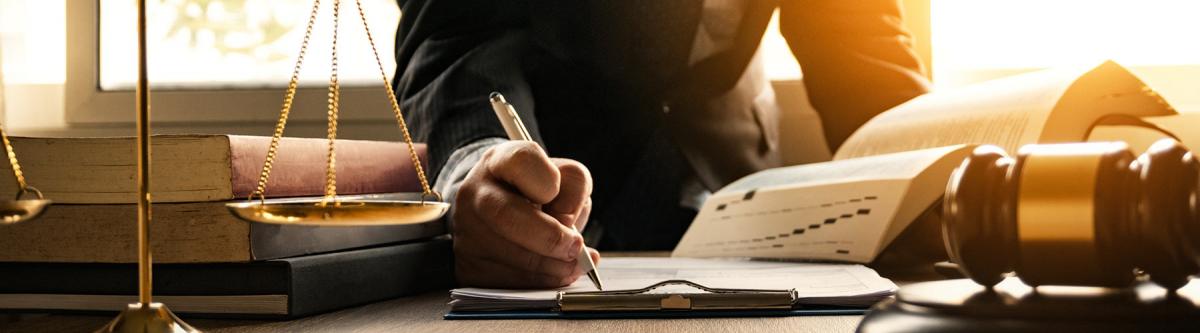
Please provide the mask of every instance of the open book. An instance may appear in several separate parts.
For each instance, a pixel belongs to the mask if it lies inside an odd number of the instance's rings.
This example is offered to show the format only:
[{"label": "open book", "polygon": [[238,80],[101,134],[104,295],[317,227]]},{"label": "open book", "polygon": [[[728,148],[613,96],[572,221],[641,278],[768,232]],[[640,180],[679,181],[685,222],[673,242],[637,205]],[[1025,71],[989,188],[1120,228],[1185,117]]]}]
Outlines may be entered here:
[{"label": "open book", "polygon": [[[926,94],[878,115],[853,134],[834,155],[834,161],[767,170],[744,177],[711,195],[672,254],[677,257],[750,257],[830,260],[865,263],[871,261],[924,211],[940,199],[952,171],[976,144],[995,144],[1014,154],[1020,146],[1035,143],[1070,142],[1093,140],[1126,140],[1135,148],[1167,135],[1162,128],[1187,129],[1186,121],[1159,96],[1126,69],[1110,60],[1092,67],[1057,69],[1000,79],[958,89]],[[1185,142],[1185,146],[1200,147],[1200,142]],[[1194,125],[1200,119],[1190,118]]]}]

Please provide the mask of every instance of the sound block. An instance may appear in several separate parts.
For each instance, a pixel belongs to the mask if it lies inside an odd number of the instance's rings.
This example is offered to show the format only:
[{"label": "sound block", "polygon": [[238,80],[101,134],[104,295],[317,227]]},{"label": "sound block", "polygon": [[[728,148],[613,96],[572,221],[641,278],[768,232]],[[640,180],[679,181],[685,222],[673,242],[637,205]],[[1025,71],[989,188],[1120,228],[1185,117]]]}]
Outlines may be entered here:
[{"label": "sound block", "polygon": [[911,284],[903,287],[895,298],[879,303],[868,312],[857,328],[858,333],[933,332],[1195,332],[1200,330],[1200,283],[1194,279],[1186,286],[1173,292],[1148,282],[1141,282],[1134,287],[1119,289],[1084,287],[1041,286],[1034,288],[1024,285],[1016,277],[1010,277],[990,290],[967,279],[947,280]]}]

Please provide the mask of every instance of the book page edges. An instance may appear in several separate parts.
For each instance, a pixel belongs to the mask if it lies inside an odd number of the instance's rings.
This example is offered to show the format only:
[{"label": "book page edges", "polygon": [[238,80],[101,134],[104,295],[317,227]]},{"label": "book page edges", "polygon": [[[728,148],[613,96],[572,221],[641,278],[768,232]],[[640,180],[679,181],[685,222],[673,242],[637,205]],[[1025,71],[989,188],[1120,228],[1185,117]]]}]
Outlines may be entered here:
[{"label": "book page edges", "polygon": [[949,154],[961,149],[963,145],[930,148],[884,154],[851,159],[816,163],[769,169],[748,175],[719,190],[716,194],[741,191],[753,188],[767,189],[781,187],[817,186],[822,185],[857,181],[891,179],[911,179],[919,175],[929,165]]},{"label": "book page edges", "polygon": [[[206,202],[245,199],[256,187],[270,139],[266,137],[219,135],[157,135],[152,138],[152,166],[151,191],[155,203]],[[28,182],[57,203],[78,204],[122,204],[136,202],[135,183],[134,137],[84,138],[49,138],[15,137],[12,140]],[[421,190],[406,146],[402,143],[353,140],[338,140],[338,194],[413,192]],[[268,191],[268,197],[319,196],[324,190],[324,170],[327,143],[324,139],[284,138],[281,143]],[[0,176],[0,193],[16,193],[14,178]],[[417,154],[423,158],[426,146],[416,143]],[[8,163],[1,163],[0,173],[11,173]]]},{"label": "book page edges", "polygon": [[887,111],[874,118],[853,134],[833,158],[840,159],[953,144],[995,144],[1012,153],[1024,144],[1083,141],[1088,132],[1099,119],[1114,113],[1140,117],[1176,114],[1172,108],[1130,71],[1113,61],[1105,61],[1094,66],[1061,68],[1030,73],[986,82],[956,89],[926,94]]},{"label": "book page edges", "polygon": [[[12,137],[12,142],[28,183],[42,191],[47,198],[61,204],[113,204],[132,203],[136,201],[136,166],[134,137],[84,138],[60,138]],[[227,168],[228,142],[225,135],[155,135],[151,142],[151,198],[155,203],[213,201],[229,199],[229,176]],[[16,193],[16,187],[12,177],[0,177],[0,193]],[[11,174],[11,166],[1,162],[0,173]]]},{"label": "book page edges", "polygon": [[[137,261],[136,210],[133,204],[100,205],[56,205],[34,223],[24,223],[7,226],[0,234],[0,262],[71,262],[94,263],[132,263]],[[245,262],[252,260],[250,249],[250,224],[240,220],[228,213],[220,202],[203,203],[171,203],[154,205],[154,226],[151,230],[151,243],[155,263]]]},{"label": "book page edges", "polygon": [[[691,256],[712,257],[696,246],[702,243],[727,240],[714,238],[721,234],[719,226],[705,219],[723,202],[734,201],[743,196],[745,191],[757,191],[756,198],[782,195],[812,197],[796,191],[821,191],[826,188],[851,186],[861,188],[862,193],[876,193],[885,192],[898,193],[894,208],[873,212],[872,215],[891,213],[885,224],[870,227],[869,231],[857,235],[858,239],[872,242],[866,255],[860,255],[855,251],[853,256],[839,257],[763,256],[777,258],[847,260],[854,262],[869,262],[926,208],[940,197],[950,173],[975,146],[958,145],[822,163],[769,170],[750,175],[718,191],[706,202],[697,218],[673,252],[672,256]],[[871,166],[876,166],[886,171],[871,173]],[[839,170],[838,166],[846,166],[854,171]],[[830,177],[828,172],[841,172]],[[901,187],[901,191],[891,190]],[[824,173],[825,177],[816,174]]]},{"label": "book page edges", "polygon": [[908,188],[901,204],[887,230],[879,241],[875,254],[876,256],[894,240],[929,207],[942,199],[951,174],[978,145],[965,145],[958,147],[932,163],[927,167],[908,184]]},{"label": "book page edges", "polygon": [[873,118],[852,134],[834,156],[834,160],[957,144],[996,144],[1006,148],[1018,146],[1022,143],[1035,141],[1059,98],[1087,68],[1063,68],[1019,75],[948,90],[936,91],[920,96],[884,112]]},{"label": "book page edges", "polygon": [[[1177,113],[1171,106],[1134,74],[1124,67],[1112,61],[1106,61],[1080,76],[1062,95],[1049,116],[1037,142],[1042,143],[1075,142],[1088,140],[1088,134],[1103,117],[1113,115],[1125,115],[1134,117],[1163,116]],[[1015,154],[1016,147],[1004,147]]]},{"label": "book page edges", "polygon": [[1169,131],[1179,138],[1182,143],[1191,150],[1195,150],[1200,149],[1200,113],[1179,113],[1179,114],[1160,116],[1144,117],[1143,120],[1156,125],[1165,130]]}]

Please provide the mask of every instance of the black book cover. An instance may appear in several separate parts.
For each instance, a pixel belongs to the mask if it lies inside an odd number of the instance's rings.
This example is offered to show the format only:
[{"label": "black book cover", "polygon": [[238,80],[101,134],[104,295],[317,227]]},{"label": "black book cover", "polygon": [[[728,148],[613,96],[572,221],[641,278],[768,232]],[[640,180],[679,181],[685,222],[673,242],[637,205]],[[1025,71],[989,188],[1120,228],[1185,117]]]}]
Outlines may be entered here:
[{"label": "black book cover", "polygon": [[[432,290],[451,288],[454,282],[451,240],[446,237],[415,242],[297,257],[245,263],[165,264],[154,265],[153,290],[155,295],[189,296],[288,295],[288,317],[304,316]],[[137,291],[137,264],[51,263],[6,263],[0,263],[0,294],[136,295]]]}]

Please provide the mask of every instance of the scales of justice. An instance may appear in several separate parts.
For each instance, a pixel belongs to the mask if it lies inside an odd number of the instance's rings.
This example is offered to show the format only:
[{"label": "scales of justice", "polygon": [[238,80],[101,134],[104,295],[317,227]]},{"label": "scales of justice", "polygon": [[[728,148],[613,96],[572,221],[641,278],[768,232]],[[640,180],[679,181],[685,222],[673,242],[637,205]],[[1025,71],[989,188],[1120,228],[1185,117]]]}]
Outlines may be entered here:
[{"label": "scales of justice", "polygon": [[[298,78],[320,6],[320,0],[314,0],[303,40],[273,134],[256,189],[245,202],[230,203],[226,205],[232,214],[248,222],[292,225],[335,226],[392,225],[422,223],[440,219],[450,208],[428,183],[394,93],[391,89],[376,48],[360,0],[354,2],[380,71],[381,80],[423,190],[419,201],[368,199],[341,199],[336,194],[336,151],[335,147],[340,91],[337,62],[337,35],[340,0],[333,0],[333,28],[331,73],[328,87],[327,126],[328,148],[327,152],[324,197],[278,202],[267,200],[265,195],[272,168],[298,86]],[[97,332],[200,332],[175,316],[164,304],[152,302],[151,263],[149,232],[151,217],[150,168],[150,96],[147,69],[145,0],[138,0],[137,32],[138,36],[138,78],[135,95],[136,103],[137,153],[138,265],[139,299]],[[0,135],[19,190],[14,200],[0,201],[0,224],[29,223],[43,213],[52,202],[44,197],[40,191],[26,183],[14,150],[5,133],[0,128]]]}]

